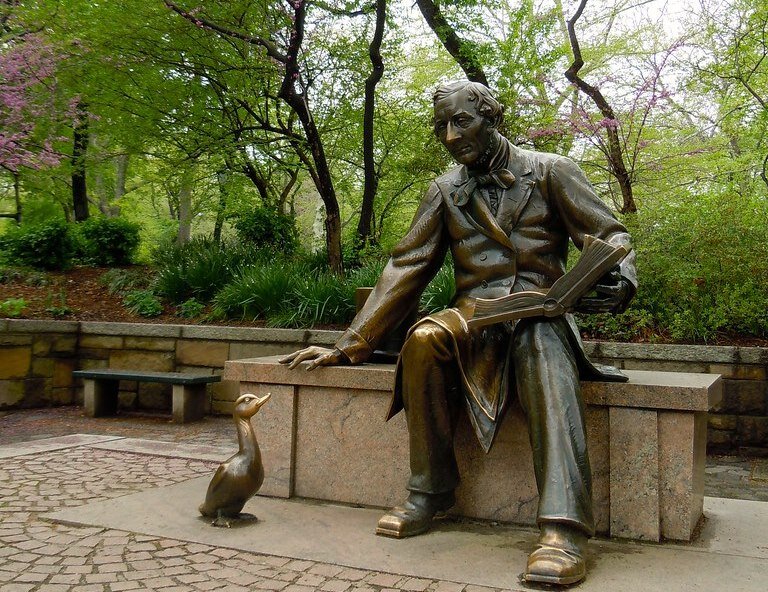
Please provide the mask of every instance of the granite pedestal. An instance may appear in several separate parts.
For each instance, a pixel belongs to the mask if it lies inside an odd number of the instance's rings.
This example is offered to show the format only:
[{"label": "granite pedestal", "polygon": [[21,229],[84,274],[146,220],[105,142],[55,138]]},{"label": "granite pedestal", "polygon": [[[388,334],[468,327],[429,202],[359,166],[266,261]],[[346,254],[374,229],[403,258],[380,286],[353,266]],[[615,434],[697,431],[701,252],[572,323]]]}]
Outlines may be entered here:
[{"label": "granite pedestal", "polygon": [[[395,366],[382,364],[320,368],[310,372],[284,367],[275,356],[226,362],[223,379],[240,382],[240,393],[272,394],[272,399],[254,419],[267,474],[260,493],[285,498],[294,496],[385,508],[404,501],[409,470],[407,428],[403,413],[385,423]],[[614,537],[645,540],[691,540],[702,515],[707,411],[722,398],[721,380],[718,375],[638,371],[627,371],[629,383],[583,382],[582,387],[587,410],[588,441],[593,474],[594,513],[598,532]],[[467,517],[517,524],[534,524],[538,499],[526,423],[520,408],[515,403],[505,417],[493,449],[486,456],[476,441],[465,417],[457,430],[456,451],[462,479],[454,512]]]}]

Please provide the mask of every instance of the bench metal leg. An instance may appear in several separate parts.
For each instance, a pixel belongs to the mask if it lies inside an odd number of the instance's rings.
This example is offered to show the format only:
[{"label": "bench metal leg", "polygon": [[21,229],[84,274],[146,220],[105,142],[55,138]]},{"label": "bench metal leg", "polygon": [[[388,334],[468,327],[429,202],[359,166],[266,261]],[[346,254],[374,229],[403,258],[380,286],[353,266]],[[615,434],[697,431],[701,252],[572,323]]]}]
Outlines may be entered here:
[{"label": "bench metal leg", "polygon": [[173,421],[177,423],[185,423],[198,420],[203,418],[205,414],[206,392],[206,384],[198,384],[196,385],[173,385],[172,404]]},{"label": "bench metal leg", "polygon": [[92,379],[84,379],[84,406],[87,417],[96,417],[112,415],[117,414],[119,382],[118,380]]}]

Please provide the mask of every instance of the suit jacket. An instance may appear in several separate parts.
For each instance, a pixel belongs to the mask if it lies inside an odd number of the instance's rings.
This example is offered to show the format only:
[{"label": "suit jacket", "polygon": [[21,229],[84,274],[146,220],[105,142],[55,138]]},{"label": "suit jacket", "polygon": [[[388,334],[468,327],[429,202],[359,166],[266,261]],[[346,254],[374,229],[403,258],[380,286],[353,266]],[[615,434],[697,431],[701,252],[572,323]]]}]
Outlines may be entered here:
[{"label": "suit jacket", "polygon": [[[486,450],[490,448],[506,403],[510,380],[509,350],[514,326],[496,325],[468,331],[460,313],[474,298],[497,298],[515,291],[548,288],[565,273],[569,239],[581,250],[586,234],[617,244],[630,244],[628,232],[596,194],[580,168],[567,157],[519,149],[499,135],[499,147],[492,161],[492,169],[505,168],[512,172],[516,181],[499,196],[498,211],[494,217],[482,190],[460,191],[470,179],[466,166],[457,166],[431,183],[420,203],[409,230],[396,247],[370,297],[336,345],[355,364],[366,360],[383,336],[395,328],[441,266],[449,248],[454,262],[456,292],[451,308],[428,318],[454,334],[462,387],[475,431]],[[588,363],[575,326],[571,317],[565,318],[583,377],[626,380],[622,377]],[[633,251],[621,264],[621,275],[637,286]],[[402,408],[399,384],[402,370],[399,363],[390,418]]]}]

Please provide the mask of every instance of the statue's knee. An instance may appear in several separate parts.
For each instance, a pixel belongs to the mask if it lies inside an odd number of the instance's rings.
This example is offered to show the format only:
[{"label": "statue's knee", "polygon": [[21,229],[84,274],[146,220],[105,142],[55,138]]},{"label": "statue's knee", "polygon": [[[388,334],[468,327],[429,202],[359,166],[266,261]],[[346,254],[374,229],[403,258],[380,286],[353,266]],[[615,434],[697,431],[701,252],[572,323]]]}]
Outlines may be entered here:
[{"label": "statue's knee", "polygon": [[412,329],[402,348],[401,356],[405,358],[409,358],[415,355],[423,355],[427,352],[439,351],[445,350],[450,340],[450,336],[447,331],[435,323],[431,322],[423,322]]}]

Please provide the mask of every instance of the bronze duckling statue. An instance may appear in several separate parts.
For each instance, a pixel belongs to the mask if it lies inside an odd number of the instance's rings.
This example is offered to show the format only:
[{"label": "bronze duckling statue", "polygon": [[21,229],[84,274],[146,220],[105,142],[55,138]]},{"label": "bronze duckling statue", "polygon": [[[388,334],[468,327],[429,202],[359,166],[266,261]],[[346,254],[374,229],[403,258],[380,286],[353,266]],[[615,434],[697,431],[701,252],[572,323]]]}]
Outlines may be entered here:
[{"label": "bronze duckling statue", "polygon": [[264,472],[260,451],[254,430],[250,420],[270,397],[271,392],[260,398],[252,394],[244,394],[236,400],[233,415],[238,435],[239,451],[219,466],[208,487],[205,501],[198,509],[204,517],[213,518],[212,525],[230,527],[232,521],[240,519],[255,520],[254,516],[241,514],[244,505],[260,488],[264,479]]}]

